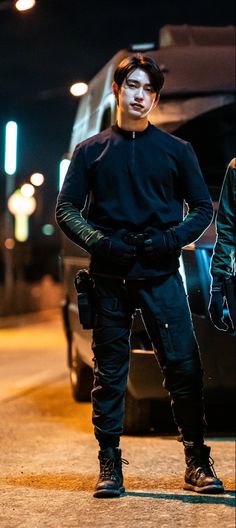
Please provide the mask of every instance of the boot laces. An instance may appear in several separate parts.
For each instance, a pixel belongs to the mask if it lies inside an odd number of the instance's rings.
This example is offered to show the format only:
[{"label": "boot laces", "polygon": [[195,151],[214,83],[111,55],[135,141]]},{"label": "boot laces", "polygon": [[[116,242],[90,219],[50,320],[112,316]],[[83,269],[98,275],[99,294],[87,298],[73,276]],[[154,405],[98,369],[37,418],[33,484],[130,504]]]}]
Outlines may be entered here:
[{"label": "boot laces", "polygon": [[214,467],[214,461],[212,457],[208,457],[210,458],[208,459],[199,466],[196,470],[199,476],[199,477],[204,476],[211,476],[213,475],[216,479],[217,477]]},{"label": "boot laces", "polygon": [[[115,480],[119,478],[118,468],[114,467],[116,466],[116,460],[111,458],[109,459],[107,459],[103,465],[102,463],[101,477],[102,479]],[[120,460],[122,464],[129,465],[129,463],[126,459],[122,458]]]}]

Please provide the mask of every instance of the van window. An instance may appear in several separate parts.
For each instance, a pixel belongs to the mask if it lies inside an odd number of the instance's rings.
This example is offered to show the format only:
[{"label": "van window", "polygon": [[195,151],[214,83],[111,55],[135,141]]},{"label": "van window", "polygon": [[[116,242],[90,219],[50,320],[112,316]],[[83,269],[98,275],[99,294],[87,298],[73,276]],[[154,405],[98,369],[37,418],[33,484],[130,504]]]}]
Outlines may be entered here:
[{"label": "van window", "polygon": [[100,128],[100,132],[111,126],[111,110],[109,106],[104,112],[102,119]]},{"label": "van window", "polygon": [[191,143],[196,153],[206,182],[208,187],[220,190],[227,165],[235,155],[236,133],[236,124],[234,119],[236,107],[235,102],[206,113],[188,122],[174,131],[175,135]]}]

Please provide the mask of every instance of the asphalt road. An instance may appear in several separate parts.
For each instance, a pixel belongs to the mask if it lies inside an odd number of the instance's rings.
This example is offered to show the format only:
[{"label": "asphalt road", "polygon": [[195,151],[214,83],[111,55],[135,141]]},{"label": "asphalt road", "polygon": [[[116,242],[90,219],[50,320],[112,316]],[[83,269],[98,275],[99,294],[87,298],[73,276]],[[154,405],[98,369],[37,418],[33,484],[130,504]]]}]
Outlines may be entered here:
[{"label": "asphalt road", "polygon": [[217,472],[224,481],[226,492],[223,496],[200,495],[182,490],[184,469],[183,448],[174,436],[122,437],[123,457],[129,460],[129,466],[124,466],[126,493],[119,499],[93,499],[93,490],[98,474],[97,448],[91,423],[91,405],[87,403],[76,404],[71,397],[66,364],[65,341],[59,315],[54,313],[52,317],[34,317],[18,320],[18,327],[12,326],[13,322],[0,330],[0,427],[1,449],[0,498],[0,528],[88,528],[134,528],[215,527],[217,523],[226,528],[235,528],[235,445],[232,437],[223,436],[207,438],[207,443],[212,446],[212,454]]}]

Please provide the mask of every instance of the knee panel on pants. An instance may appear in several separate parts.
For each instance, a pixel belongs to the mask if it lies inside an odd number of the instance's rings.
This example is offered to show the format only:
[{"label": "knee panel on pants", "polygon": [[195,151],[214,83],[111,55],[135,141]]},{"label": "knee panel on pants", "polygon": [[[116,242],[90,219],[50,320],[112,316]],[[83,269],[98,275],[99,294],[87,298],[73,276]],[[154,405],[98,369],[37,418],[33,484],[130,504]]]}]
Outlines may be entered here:
[{"label": "knee panel on pants", "polygon": [[130,352],[129,339],[129,330],[117,328],[107,328],[105,327],[94,330],[93,348],[94,356],[94,387],[101,387],[105,390],[110,387],[110,390],[115,391],[124,391],[126,386],[128,373]]},{"label": "knee panel on pants", "polygon": [[200,359],[194,359],[190,358],[178,363],[172,364],[168,364],[163,370],[164,377],[164,381],[163,385],[170,393],[175,395],[175,397],[185,397],[191,394],[194,398],[194,394],[198,395],[202,391],[203,383],[202,384],[203,371],[201,367]]}]

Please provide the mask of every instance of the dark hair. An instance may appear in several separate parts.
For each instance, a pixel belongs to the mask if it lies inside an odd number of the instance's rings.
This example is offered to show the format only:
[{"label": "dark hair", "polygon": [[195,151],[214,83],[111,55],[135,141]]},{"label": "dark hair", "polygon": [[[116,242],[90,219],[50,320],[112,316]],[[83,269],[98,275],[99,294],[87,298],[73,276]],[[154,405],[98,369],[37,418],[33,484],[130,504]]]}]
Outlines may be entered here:
[{"label": "dark hair", "polygon": [[128,56],[119,63],[114,73],[114,80],[120,89],[123,82],[132,71],[139,68],[145,71],[149,76],[152,86],[158,95],[164,83],[164,75],[160,68],[155,61],[151,58],[147,56],[141,54],[137,54],[132,56]]}]

